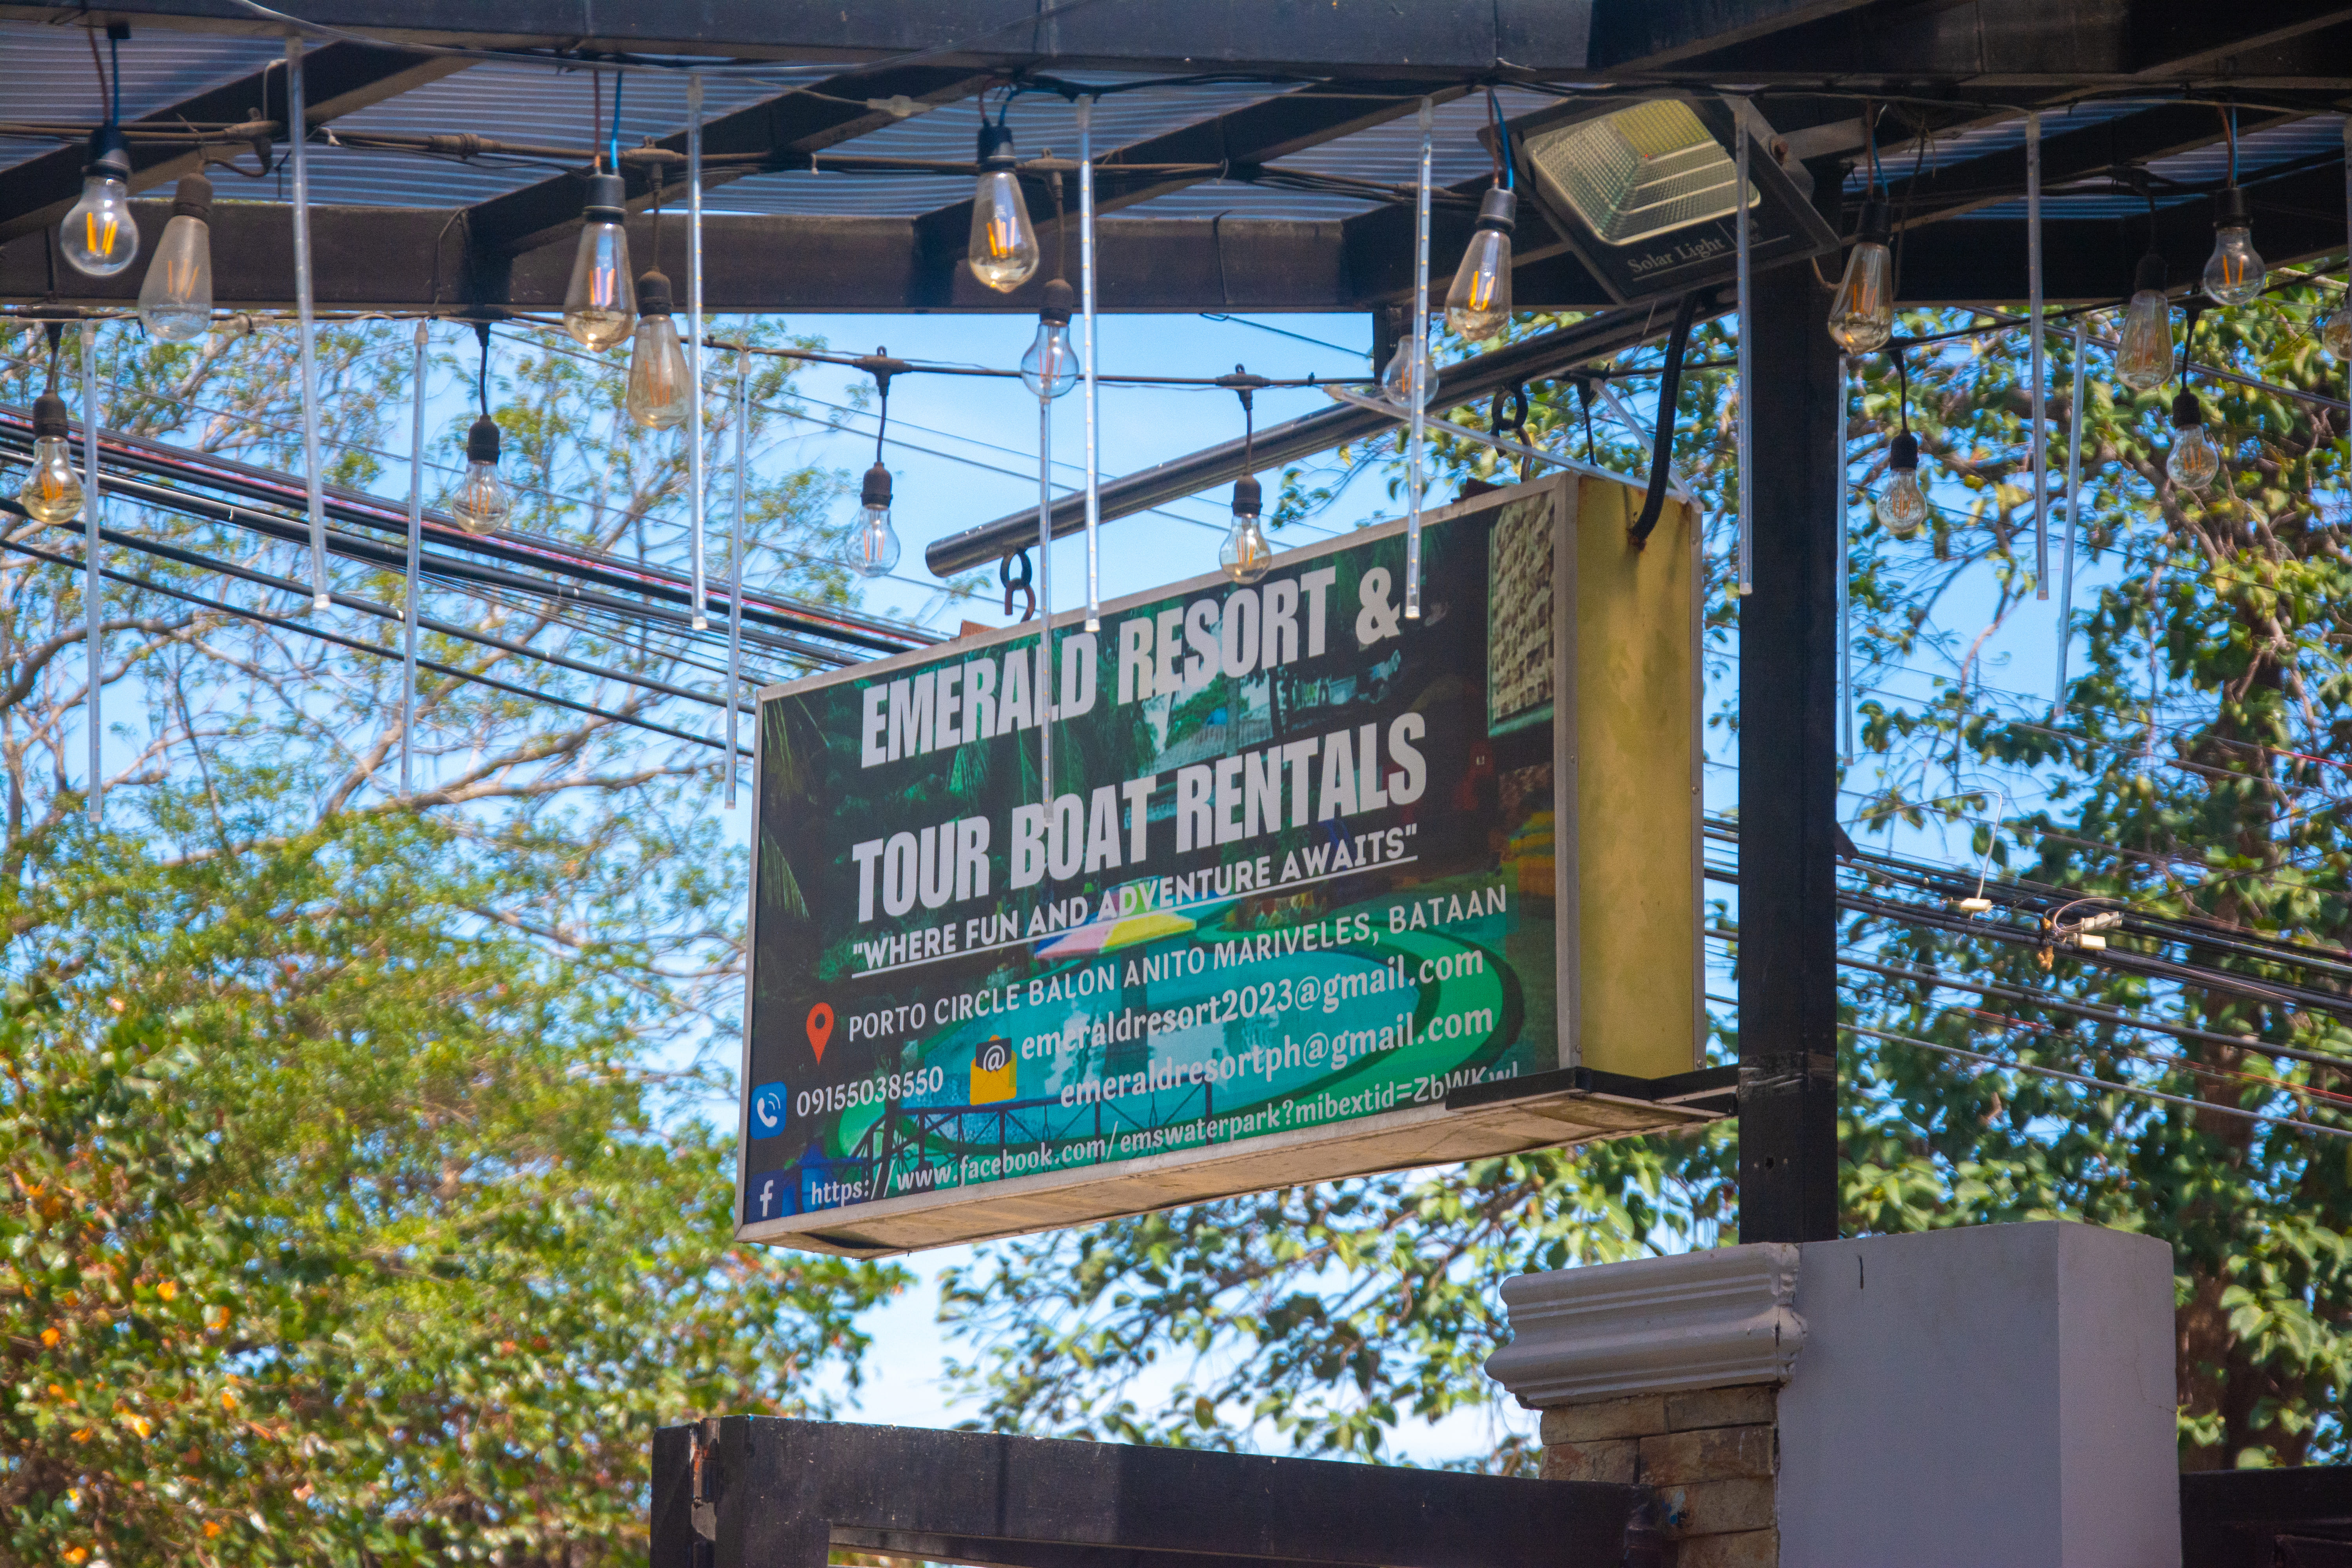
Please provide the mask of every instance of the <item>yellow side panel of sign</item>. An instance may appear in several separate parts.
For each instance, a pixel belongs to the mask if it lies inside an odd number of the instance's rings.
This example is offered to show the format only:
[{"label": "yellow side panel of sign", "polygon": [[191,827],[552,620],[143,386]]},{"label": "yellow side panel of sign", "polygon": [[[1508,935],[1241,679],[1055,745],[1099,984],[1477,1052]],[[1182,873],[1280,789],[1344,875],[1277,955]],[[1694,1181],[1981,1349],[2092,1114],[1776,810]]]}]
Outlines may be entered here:
[{"label": "yellow side panel of sign", "polygon": [[1627,531],[1643,497],[1636,487],[1586,477],[1575,481],[1566,543],[1573,567],[1560,591],[1570,602],[1573,721],[1560,726],[1563,771],[1576,787],[1575,848],[1563,861],[1564,900],[1574,909],[1580,948],[1568,987],[1576,995],[1575,1060],[1586,1068],[1647,1079],[1694,1068],[1703,1047],[1701,1006],[1698,609],[1701,590],[1693,509],[1669,499],[1645,549],[1633,549]]}]

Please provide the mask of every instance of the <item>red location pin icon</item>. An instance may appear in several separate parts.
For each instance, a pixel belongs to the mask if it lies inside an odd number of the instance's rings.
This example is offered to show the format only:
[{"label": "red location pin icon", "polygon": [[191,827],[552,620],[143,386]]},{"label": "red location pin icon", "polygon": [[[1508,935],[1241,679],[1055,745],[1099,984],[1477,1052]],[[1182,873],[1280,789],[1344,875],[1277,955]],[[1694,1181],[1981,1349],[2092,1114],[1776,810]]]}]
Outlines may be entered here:
[{"label": "red location pin icon", "polygon": [[820,1002],[812,1008],[806,1022],[807,1035],[816,1058],[820,1062],[835,1021],[834,1012],[828,1004]]}]

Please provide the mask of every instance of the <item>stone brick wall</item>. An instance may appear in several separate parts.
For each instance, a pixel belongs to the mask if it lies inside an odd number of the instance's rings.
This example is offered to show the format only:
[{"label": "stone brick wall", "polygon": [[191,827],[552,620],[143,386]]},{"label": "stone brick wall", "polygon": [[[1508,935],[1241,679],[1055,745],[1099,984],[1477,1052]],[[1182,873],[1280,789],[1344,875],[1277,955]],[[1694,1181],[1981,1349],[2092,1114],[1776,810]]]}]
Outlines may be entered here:
[{"label": "stone brick wall", "polygon": [[1677,1568],[1777,1568],[1779,1553],[1774,1490],[1778,1461],[1775,1385],[1762,1384],[1708,1390],[1645,1394],[1546,1408],[1541,1413],[1541,1475],[1547,1479],[1640,1484],[1656,1492],[1664,1533],[1678,1543]]}]

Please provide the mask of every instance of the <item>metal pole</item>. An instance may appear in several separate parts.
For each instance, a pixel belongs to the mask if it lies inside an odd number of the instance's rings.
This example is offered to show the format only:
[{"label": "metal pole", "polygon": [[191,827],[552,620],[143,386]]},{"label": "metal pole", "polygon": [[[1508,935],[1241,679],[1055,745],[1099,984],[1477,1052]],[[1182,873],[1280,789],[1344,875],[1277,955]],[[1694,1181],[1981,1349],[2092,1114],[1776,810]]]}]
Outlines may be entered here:
[{"label": "metal pole", "polygon": [[1080,199],[1082,295],[1085,338],[1086,518],[1087,575],[1086,631],[1099,632],[1099,535],[1100,517],[1097,341],[1097,275],[1094,172],[1091,162],[1091,110],[1095,100],[1090,96],[1079,98],[1076,106],[1080,142],[1079,195]]},{"label": "metal pole", "polygon": [[705,498],[704,491],[702,352],[704,337],[704,306],[702,141],[703,83],[698,73],[688,73],[687,87],[688,115],[688,143],[689,227],[688,245],[689,342],[688,349],[689,466],[692,596],[691,628],[700,630],[708,627],[705,558]]},{"label": "metal pole", "polygon": [[1040,732],[1039,747],[1042,795],[1050,835],[1054,793],[1051,768],[1051,719],[1054,687],[1052,662],[1052,615],[1053,600],[1051,509],[1051,365],[1045,366],[1049,374],[1041,379],[1038,543],[1039,674],[1032,698]]},{"label": "metal pole", "polygon": [[415,717],[418,595],[425,424],[425,383],[427,365],[428,322],[421,318],[415,327],[412,379],[412,454],[407,522],[404,587],[401,766],[401,792],[404,798],[413,795],[412,739]]},{"label": "metal pole", "polygon": [[1417,619],[1421,616],[1422,535],[1428,381],[1428,302],[1431,238],[1431,201],[1433,132],[1433,100],[1424,96],[1416,115],[1421,139],[1416,208],[1416,247],[1412,355],[1409,375],[1411,400],[1409,440],[1408,514],[1403,616]]},{"label": "metal pole", "polygon": [[87,669],[86,718],[89,775],[87,795],[88,816],[94,825],[101,820],[103,794],[102,752],[103,723],[101,689],[103,679],[101,542],[102,496],[99,456],[100,405],[96,365],[97,323],[85,318],[79,328],[83,391],[85,522],[85,628]]},{"label": "metal pole", "polygon": [[1841,353],[1837,363],[1832,468],[1836,497],[1832,513],[1837,531],[1837,689],[1841,759],[1850,766],[1854,757],[1853,734],[1854,689],[1853,681],[1849,498],[1846,483],[1846,461],[1851,408],[1853,359]]},{"label": "metal pole", "polygon": [[1738,760],[1740,940],[1738,953],[1739,1089],[1739,1240],[1794,1242],[1835,1239],[1839,1227],[1836,1056],[1838,1005],[1836,634],[1836,544],[1832,527],[1839,480],[1829,459],[1836,395],[1837,347],[1822,327],[1822,298],[1809,268],[1790,266],[1758,277],[1751,328],[1742,337],[1769,395],[1754,398],[1754,461],[1743,467],[1754,493],[1751,595],[1739,605]]},{"label": "metal pole", "polygon": [[2066,487],[2063,576],[2057,629],[2057,679],[2056,707],[2063,710],[2065,704],[2071,632],[2071,616],[2079,507],[2083,414],[2086,376],[2086,328],[2079,319],[2073,330],[2072,376]]},{"label": "metal pole", "polygon": [[727,773],[726,805],[734,806],[737,784],[737,714],[741,679],[742,566],[747,537],[746,481],[750,403],[748,387],[750,357],[748,341],[739,345],[735,444],[734,520],[730,540],[727,698]]},{"label": "metal pole", "polygon": [[2042,601],[2049,597],[2047,458],[2045,392],[2046,386],[2045,313],[2042,209],[2041,117],[2037,110],[2026,114],[2025,142],[2031,331],[2032,416],[2032,446],[2035,518],[2035,596]]},{"label": "metal pole", "polygon": [[1736,239],[1738,402],[1737,459],[1738,468],[1736,591],[1740,596],[1751,594],[1753,583],[1755,482],[1753,472],[1753,328],[1751,259],[1751,228],[1748,195],[1750,180],[1750,140],[1745,119],[1738,121],[1736,135]]},{"label": "metal pole", "polygon": [[286,43],[289,110],[287,123],[292,176],[291,216],[297,292],[302,439],[311,560],[312,609],[329,608],[327,552],[319,443],[313,310],[313,262],[310,225],[303,42],[298,35],[289,35]]}]

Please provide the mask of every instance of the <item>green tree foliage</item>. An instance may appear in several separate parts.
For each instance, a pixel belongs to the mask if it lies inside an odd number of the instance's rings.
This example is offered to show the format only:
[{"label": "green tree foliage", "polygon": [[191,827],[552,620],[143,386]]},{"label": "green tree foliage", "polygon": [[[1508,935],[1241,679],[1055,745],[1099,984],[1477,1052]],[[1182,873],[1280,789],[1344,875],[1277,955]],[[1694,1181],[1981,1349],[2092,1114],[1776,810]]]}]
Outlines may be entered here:
[{"label": "green tree foliage", "polygon": [[[0,558],[0,765],[9,787],[0,880],[0,1557],[70,1564],[465,1562],[583,1564],[642,1556],[647,1441],[654,1426],[709,1411],[824,1412],[866,1351],[856,1317],[904,1282],[899,1271],[732,1245],[732,1139],[699,1113],[728,1084],[698,1054],[731,1029],[742,875],[714,816],[715,752],[442,676],[422,683],[417,793],[398,794],[398,664],[114,583],[105,601],[108,799],[101,826],[85,809],[81,574],[13,548]],[[686,463],[674,437],[639,437],[617,417],[619,362],[505,348],[494,392],[532,531],[675,561]],[[292,458],[283,327],[101,360],[113,425],[283,466]],[[405,413],[406,327],[321,333],[334,478],[362,486],[383,477],[385,428]],[[495,629],[509,641],[681,685],[704,679],[675,639],[443,585],[425,613]],[[813,568],[835,476],[763,471],[752,489],[755,578],[814,596],[842,592],[831,570]],[[700,731],[709,719],[530,657],[428,635],[426,658]],[[116,503],[110,523],[299,579],[301,554],[227,529]],[[144,578],[285,615],[288,597],[117,549],[115,559]],[[310,623],[385,647],[398,627],[340,610]],[[9,544],[78,555],[66,532],[0,519]],[[341,591],[396,604],[397,580],[339,568]],[[5,342],[20,403],[41,349],[21,332]],[[772,367],[754,375],[757,404],[789,407],[789,377]],[[433,410],[444,453],[472,411],[446,398]]]},{"label": "green tree foliage", "polygon": [[[2166,480],[2169,395],[2119,390],[2095,348],[2081,437],[2084,487],[2074,679],[2054,709],[2043,667],[1999,672],[2025,691],[1993,685],[1984,651],[2034,598],[2025,345],[2012,331],[1919,344],[1905,356],[1936,517],[1917,540],[1888,539],[1866,512],[1897,416],[1897,376],[1885,357],[1865,363],[1850,448],[1854,616],[1863,747],[1840,808],[1855,839],[1899,830],[1898,849],[2021,877],[2141,912],[2210,922],[2200,962],[2342,994],[2352,855],[2341,817],[2352,758],[2352,581],[2347,581],[2345,414],[2216,378],[2199,382],[2225,452],[2224,480],[2200,497]],[[1736,1239],[1736,1123],[1707,1130],[1237,1200],[993,1247],[948,1279],[942,1311],[983,1346],[960,1371],[992,1426],[1151,1441],[1382,1456],[1399,1425],[1486,1406],[1496,1395],[1478,1365],[1506,1333],[1497,1287],[1507,1275]],[[2191,1468],[2344,1460],[2352,1333],[2352,1142],[1982,1065],[1853,1033],[1841,1047],[1843,1224],[1849,1235],[2067,1215],[2162,1237],[2176,1253],[2182,1461]],[[1843,1014],[1852,1025],[2239,1109],[2352,1126],[2351,1012],[2272,1003],[1995,940],[1853,915],[1840,931],[1849,954],[2021,991],[2023,1002],[1849,968]],[[1735,473],[1735,384],[1699,374],[1680,393],[1675,461],[1710,513],[1712,732],[1736,731],[1737,601],[1723,590]],[[2342,371],[2315,348],[2315,321],[2341,300],[2334,287],[2283,286],[2251,308],[2201,319],[2194,355],[2276,384],[2341,396]],[[1536,391],[1529,439],[1643,475],[1647,443],[1565,384]],[[1388,438],[1340,454],[1338,474],[1287,476],[1282,515],[1311,514],[1355,471],[1395,461]],[[2053,475],[2065,470],[2067,336],[2053,331]],[[2188,1041],[2062,1011],[2057,1001],[2095,1005],[2205,1032]],[[1455,477],[1508,480],[1508,464],[1467,444],[1444,451]],[[2233,951],[2231,932],[2306,944],[2309,964]],[[1919,340],[1986,324],[1964,314],[1919,313],[1901,328]],[[1727,324],[1694,335],[1694,361],[1730,358]],[[1517,1468],[1530,1457],[1507,1436],[1469,1463]],[[1616,388],[1647,419],[1655,383],[1633,375]],[[2263,1041],[2318,1054],[2320,1062],[2264,1057]],[[1880,876],[1864,861],[1843,874],[1858,889]]]}]

